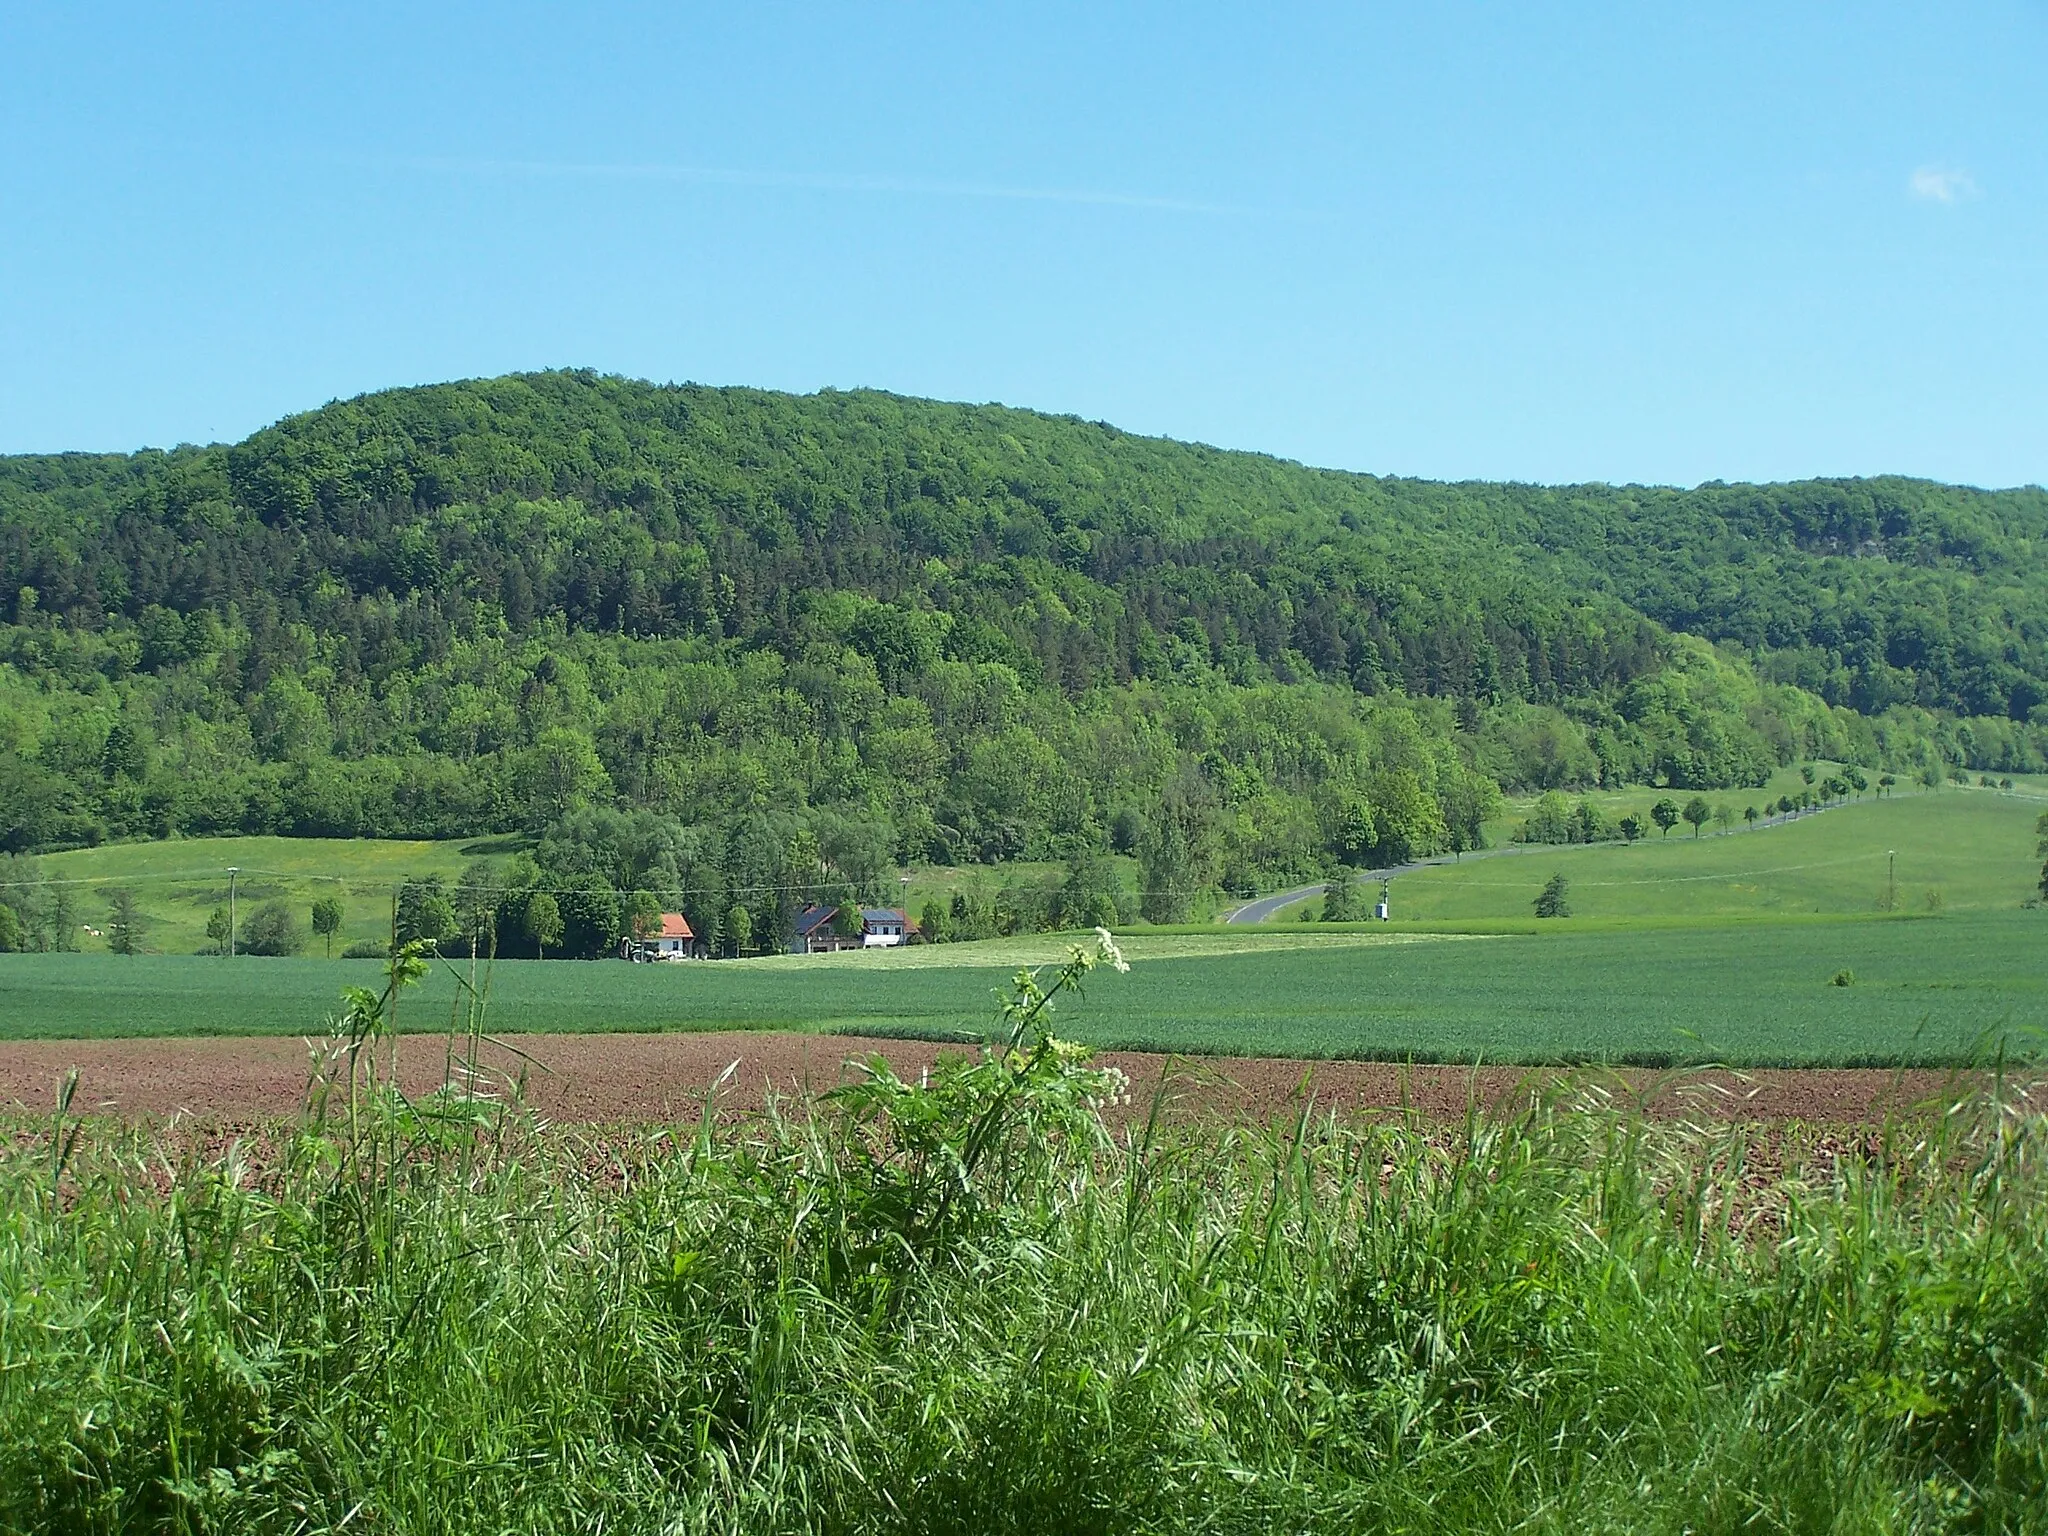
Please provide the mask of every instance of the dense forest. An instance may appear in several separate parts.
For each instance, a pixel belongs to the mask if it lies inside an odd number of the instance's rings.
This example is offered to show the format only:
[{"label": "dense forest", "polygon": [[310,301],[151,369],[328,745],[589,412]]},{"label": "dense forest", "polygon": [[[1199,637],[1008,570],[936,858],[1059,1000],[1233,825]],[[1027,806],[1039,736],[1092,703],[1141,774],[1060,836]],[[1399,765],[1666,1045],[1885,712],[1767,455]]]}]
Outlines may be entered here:
[{"label": "dense forest", "polygon": [[1164,916],[1191,890],[1239,888],[1475,841],[1500,792],[1636,782],[1701,789],[1757,783],[1778,763],[1820,756],[1918,772],[2040,769],[2048,759],[2047,492],[1977,491],[1901,479],[1665,489],[1429,483],[1341,473],[1119,432],[1103,423],[857,392],[797,397],[561,372],[380,393],[287,419],[234,446],[0,459],[0,849],[22,853],[109,839],[228,832],[434,837],[520,831],[558,849],[578,816],[663,829],[669,869],[710,860],[728,886],[866,878],[887,862],[1140,855]]}]

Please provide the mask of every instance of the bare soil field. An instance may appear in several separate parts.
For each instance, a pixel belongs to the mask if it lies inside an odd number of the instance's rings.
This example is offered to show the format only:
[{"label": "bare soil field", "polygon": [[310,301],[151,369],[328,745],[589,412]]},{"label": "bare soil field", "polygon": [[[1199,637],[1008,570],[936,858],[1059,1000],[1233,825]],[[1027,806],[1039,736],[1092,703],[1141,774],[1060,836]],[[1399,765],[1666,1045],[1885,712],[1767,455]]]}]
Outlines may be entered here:
[{"label": "bare soil field", "polygon": [[[551,1121],[600,1125],[696,1118],[709,1088],[732,1068],[718,1097],[722,1113],[757,1109],[769,1094],[801,1098],[845,1081],[853,1061],[880,1053],[905,1077],[925,1070],[949,1047],[920,1042],[792,1033],[522,1034],[518,1052],[491,1048],[490,1069],[512,1075],[525,1067],[528,1103]],[[213,1126],[252,1126],[295,1114],[304,1102],[312,1048],[303,1038],[255,1038],[0,1042],[0,1113],[47,1113],[68,1070],[80,1073],[72,1111],[137,1119],[177,1116]],[[1145,1114],[1163,1069],[1174,1066],[1173,1100],[1181,1111],[1260,1119],[1299,1111],[1306,1092],[1320,1108],[1361,1115],[1411,1109],[1431,1117],[1462,1116],[1470,1102],[1497,1107],[1529,1093],[1544,1074],[1513,1067],[1420,1066],[1263,1058],[1174,1058],[1131,1052],[1104,1052],[1098,1059],[1131,1079],[1130,1115]],[[1935,1070],[1802,1069],[1794,1070],[1578,1073],[1579,1080],[1638,1097],[1659,1117],[1868,1124],[1938,1096],[1958,1079]],[[400,1043],[400,1081],[408,1092],[423,1093],[442,1083],[448,1062],[445,1036],[404,1036]]]}]

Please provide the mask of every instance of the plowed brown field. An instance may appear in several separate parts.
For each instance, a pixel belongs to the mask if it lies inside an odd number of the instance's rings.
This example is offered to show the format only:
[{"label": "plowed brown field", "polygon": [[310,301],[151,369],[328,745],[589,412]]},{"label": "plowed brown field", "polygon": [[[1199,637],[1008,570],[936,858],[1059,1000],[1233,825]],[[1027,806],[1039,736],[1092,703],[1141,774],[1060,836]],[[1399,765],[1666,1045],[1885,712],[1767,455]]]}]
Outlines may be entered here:
[{"label": "plowed brown field", "polygon": [[[739,1112],[758,1107],[769,1093],[801,1097],[844,1081],[850,1060],[880,1052],[906,1077],[929,1066],[946,1046],[842,1036],[739,1032],[723,1033],[522,1035],[516,1038],[528,1061],[528,1100],[540,1114],[559,1121],[599,1124],[696,1118],[712,1085],[732,1066],[719,1097],[721,1109]],[[303,1101],[311,1061],[308,1042],[290,1038],[19,1042],[0,1044],[0,1111],[48,1112],[65,1072],[79,1070],[73,1111],[139,1118],[178,1115],[215,1125],[252,1125],[293,1114]],[[1526,1069],[1205,1057],[1181,1063],[1173,1091],[1181,1109],[1257,1118],[1298,1111],[1305,1085],[1318,1106],[1354,1114],[1413,1108],[1431,1117],[1461,1115],[1471,1100],[1494,1106],[1530,1091],[1537,1077]],[[1844,1069],[1664,1074],[1641,1071],[1579,1075],[1614,1092],[1638,1094],[1657,1115],[1855,1124],[1930,1100],[1956,1081],[1948,1073]],[[443,1080],[448,1054],[442,1036],[407,1036],[400,1046],[400,1082],[411,1093],[425,1092]],[[1123,1070],[1132,1080],[1131,1113],[1144,1113],[1168,1057],[1109,1051],[1098,1059]],[[491,1067],[516,1072],[520,1058],[494,1049]]]}]

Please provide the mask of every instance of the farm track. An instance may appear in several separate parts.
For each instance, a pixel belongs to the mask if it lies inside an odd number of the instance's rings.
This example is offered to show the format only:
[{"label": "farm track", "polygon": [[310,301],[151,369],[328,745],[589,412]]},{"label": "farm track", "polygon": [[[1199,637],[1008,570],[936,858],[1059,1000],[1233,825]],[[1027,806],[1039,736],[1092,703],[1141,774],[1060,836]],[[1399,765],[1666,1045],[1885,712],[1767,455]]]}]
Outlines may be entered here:
[{"label": "farm track", "polygon": [[[722,1112],[743,1113],[758,1107],[770,1092],[789,1097],[824,1091],[845,1079],[847,1061],[880,1052],[906,1077],[924,1070],[948,1047],[920,1042],[790,1033],[522,1034],[517,1043],[530,1062],[527,1097],[538,1113],[552,1120],[587,1124],[650,1123],[698,1117],[706,1090],[733,1066],[720,1098]],[[295,1114],[304,1100],[310,1049],[302,1038],[258,1037],[0,1043],[0,1113],[47,1114],[66,1071],[80,1072],[73,1112],[141,1119],[176,1115],[213,1126],[253,1126]],[[1429,1117],[1462,1117],[1470,1100],[1493,1106],[1519,1097],[1540,1073],[1514,1067],[1421,1066],[1270,1058],[1200,1058],[1189,1065],[1175,1101],[1180,1109],[1261,1120],[1299,1111],[1305,1079],[1317,1106],[1360,1115],[1397,1110],[1405,1104]],[[1667,1074],[1641,1070],[1589,1073],[1589,1081],[1649,1097],[1649,1110],[1660,1117],[1860,1124],[1924,1103],[1956,1083],[1953,1074],[1936,1070],[1802,1069]],[[400,1048],[400,1083],[412,1094],[427,1092],[444,1080],[447,1047],[444,1036],[404,1036]],[[1145,1114],[1167,1056],[1107,1051],[1097,1059],[1124,1070],[1133,1085],[1127,1116]],[[521,1058],[491,1048],[491,1068],[516,1073]]]}]

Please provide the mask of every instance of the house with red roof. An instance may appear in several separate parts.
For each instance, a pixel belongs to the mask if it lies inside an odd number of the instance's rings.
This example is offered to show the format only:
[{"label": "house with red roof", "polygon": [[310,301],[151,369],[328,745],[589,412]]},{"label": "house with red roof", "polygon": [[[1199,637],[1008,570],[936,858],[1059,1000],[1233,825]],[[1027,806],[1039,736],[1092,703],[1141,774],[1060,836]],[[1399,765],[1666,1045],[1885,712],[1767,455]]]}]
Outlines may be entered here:
[{"label": "house with red roof", "polygon": [[701,946],[685,916],[678,912],[665,912],[660,915],[659,925],[642,938],[626,935],[620,942],[620,958],[638,961],[668,961],[701,957]]}]

